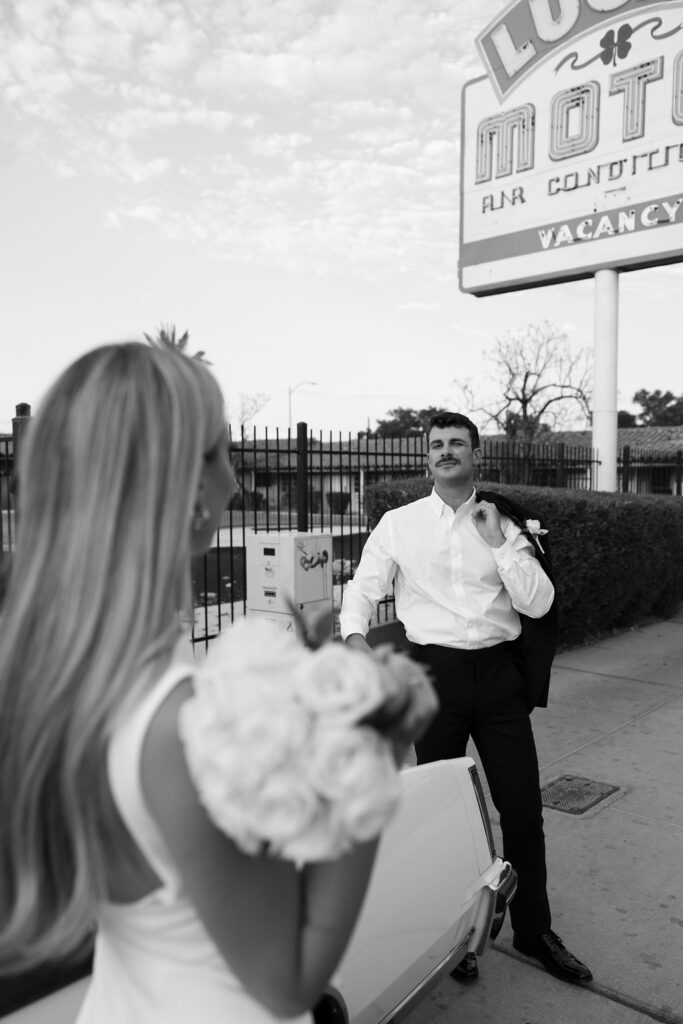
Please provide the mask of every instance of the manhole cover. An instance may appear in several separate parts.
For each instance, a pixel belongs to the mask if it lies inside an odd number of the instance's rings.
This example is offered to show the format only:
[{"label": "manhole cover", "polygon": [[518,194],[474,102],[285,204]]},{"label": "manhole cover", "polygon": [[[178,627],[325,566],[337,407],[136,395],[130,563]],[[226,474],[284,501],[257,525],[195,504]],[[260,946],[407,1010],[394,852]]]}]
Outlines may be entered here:
[{"label": "manhole cover", "polygon": [[618,790],[618,786],[610,785],[583,778],[570,776],[563,776],[543,787],[541,791],[543,804],[548,807],[574,814],[580,814],[592,807],[600,801]]}]

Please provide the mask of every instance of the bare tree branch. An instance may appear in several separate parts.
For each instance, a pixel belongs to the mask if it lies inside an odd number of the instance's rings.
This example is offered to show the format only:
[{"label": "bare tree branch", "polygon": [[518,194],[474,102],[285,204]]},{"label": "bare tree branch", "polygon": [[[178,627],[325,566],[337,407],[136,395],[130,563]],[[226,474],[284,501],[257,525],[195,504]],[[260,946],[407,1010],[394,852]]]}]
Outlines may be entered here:
[{"label": "bare tree branch", "polygon": [[493,425],[509,437],[531,441],[574,424],[578,417],[590,423],[592,380],[590,353],[586,350],[572,351],[563,328],[546,321],[539,324],[529,324],[525,329],[499,336],[487,356],[491,369],[487,394],[476,393],[470,382],[459,386],[472,416],[483,416],[482,428]]},{"label": "bare tree branch", "polygon": [[256,393],[252,394],[240,393],[240,400],[238,416],[238,427],[241,428],[247,425],[270,400],[268,393]]}]

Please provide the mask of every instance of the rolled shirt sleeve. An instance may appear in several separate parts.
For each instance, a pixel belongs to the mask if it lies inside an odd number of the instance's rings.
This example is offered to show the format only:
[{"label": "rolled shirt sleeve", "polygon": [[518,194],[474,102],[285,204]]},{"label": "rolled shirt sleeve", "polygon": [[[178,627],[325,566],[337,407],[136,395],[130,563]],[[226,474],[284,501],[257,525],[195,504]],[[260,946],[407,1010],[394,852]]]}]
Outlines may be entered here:
[{"label": "rolled shirt sleeve", "polygon": [[392,553],[392,531],[390,517],[386,512],[375,529],[370,534],[364,547],[360,561],[353,578],[345,587],[339,619],[341,635],[344,640],[351,634],[359,633],[365,636],[378,603],[390,592],[397,566]]},{"label": "rolled shirt sleeve", "polygon": [[554,587],[534,553],[533,544],[517,526],[505,517],[501,517],[501,523],[506,540],[501,547],[492,549],[500,577],[516,611],[532,618],[540,618],[548,612],[553,602],[555,594]]}]

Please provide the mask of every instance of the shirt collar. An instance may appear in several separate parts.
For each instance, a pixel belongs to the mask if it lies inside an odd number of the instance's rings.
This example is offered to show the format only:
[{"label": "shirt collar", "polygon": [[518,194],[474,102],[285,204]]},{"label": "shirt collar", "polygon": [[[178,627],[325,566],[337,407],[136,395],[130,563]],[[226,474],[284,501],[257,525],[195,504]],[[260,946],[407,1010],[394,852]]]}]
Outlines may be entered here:
[{"label": "shirt collar", "polygon": [[[453,512],[450,506],[445,503],[440,497],[433,487],[430,497],[432,507],[435,513],[439,518],[446,514],[446,510]],[[472,494],[458,509],[456,514],[463,514],[473,506],[476,501],[476,489],[473,488]]]}]

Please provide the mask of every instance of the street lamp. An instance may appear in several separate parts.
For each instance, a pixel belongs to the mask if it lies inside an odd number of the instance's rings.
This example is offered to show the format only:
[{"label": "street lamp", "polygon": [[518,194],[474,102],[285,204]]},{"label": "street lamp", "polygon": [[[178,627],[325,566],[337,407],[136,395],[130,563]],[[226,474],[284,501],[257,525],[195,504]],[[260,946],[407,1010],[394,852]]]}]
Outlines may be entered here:
[{"label": "street lamp", "polygon": [[317,382],[309,381],[301,381],[295,385],[288,387],[288,412],[289,430],[291,435],[292,423],[292,394],[295,390],[304,385],[317,386]]}]

